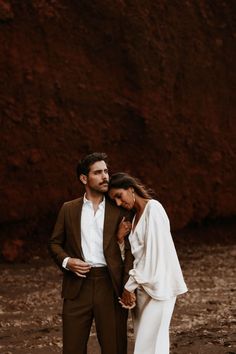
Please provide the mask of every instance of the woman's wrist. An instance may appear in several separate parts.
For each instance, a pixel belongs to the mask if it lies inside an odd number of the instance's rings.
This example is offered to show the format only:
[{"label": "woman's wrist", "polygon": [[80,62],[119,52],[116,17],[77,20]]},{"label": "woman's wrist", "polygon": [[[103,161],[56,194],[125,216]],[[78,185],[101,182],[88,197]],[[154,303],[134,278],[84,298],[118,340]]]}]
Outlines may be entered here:
[{"label": "woman's wrist", "polygon": [[118,239],[117,243],[118,242],[121,246],[124,242],[124,239]]},{"label": "woman's wrist", "polygon": [[117,237],[118,243],[121,244],[124,242],[125,235],[119,235],[118,233]]}]

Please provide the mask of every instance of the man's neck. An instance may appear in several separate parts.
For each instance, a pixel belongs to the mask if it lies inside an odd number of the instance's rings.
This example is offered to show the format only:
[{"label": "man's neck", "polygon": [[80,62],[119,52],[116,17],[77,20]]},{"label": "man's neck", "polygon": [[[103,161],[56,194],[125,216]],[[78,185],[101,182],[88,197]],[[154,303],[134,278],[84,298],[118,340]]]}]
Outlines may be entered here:
[{"label": "man's neck", "polygon": [[94,210],[95,214],[97,210],[100,203],[103,201],[104,195],[103,193],[95,192],[88,190],[87,189],[85,195],[86,199],[87,199],[92,202]]}]

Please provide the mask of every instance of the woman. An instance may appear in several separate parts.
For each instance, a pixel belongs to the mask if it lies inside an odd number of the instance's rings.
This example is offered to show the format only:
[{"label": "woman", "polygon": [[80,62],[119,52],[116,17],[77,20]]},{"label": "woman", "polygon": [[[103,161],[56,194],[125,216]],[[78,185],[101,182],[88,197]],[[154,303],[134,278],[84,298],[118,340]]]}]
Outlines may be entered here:
[{"label": "woman", "polygon": [[[134,257],[133,269],[128,272],[130,276],[127,282],[120,302],[126,307],[134,307],[135,295],[136,292],[136,305],[132,311],[134,327],[135,343],[134,354],[169,354],[169,326],[177,295],[184,293],[187,291],[170,231],[170,226],[168,217],[163,207],[158,201],[151,198],[149,191],[136,179],[125,173],[117,173],[111,176],[109,184],[109,195],[118,205],[130,210],[134,210],[135,214],[132,223],[129,238],[132,253]],[[123,221],[118,232],[118,241],[122,247],[129,226],[128,222]]]}]

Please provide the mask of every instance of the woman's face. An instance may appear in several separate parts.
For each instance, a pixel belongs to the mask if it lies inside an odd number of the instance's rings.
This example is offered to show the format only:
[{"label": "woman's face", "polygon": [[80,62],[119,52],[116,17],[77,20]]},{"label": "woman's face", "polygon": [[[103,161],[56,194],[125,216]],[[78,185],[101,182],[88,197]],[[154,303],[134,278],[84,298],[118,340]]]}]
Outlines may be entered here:
[{"label": "woman's face", "polygon": [[109,192],[109,194],[110,198],[116,202],[117,206],[121,206],[126,209],[131,210],[134,206],[134,200],[133,189],[131,188],[126,189],[120,188],[111,188]]}]

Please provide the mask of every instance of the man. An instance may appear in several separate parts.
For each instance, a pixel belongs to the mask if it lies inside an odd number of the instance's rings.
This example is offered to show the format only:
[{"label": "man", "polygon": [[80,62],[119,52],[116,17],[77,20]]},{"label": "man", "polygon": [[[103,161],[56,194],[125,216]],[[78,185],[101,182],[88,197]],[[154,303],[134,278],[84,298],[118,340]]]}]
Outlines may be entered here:
[{"label": "man", "polygon": [[123,286],[128,278],[128,271],[132,266],[133,258],[128,244],[126,244],[124,261],[122,260],[121,253],[117,240],[118,227],[120,223],[129,231],[130,223],[124,220],[125,211],[111,203],[104,195],[108,188],[109,175],[106,161],[107,157],[105,153],[93,153],[81,160],[77,167],[77,176],[86,189],[83,197],[64,203],[61,209],[49,243],[49,249],[52,256],[55,261],[63,271],[62,297],[64,298],[63,307],[63,354],[86,354],[89,335],[93,318],[95,322],[98,340],[101,347],[102,354],[127,354],[127,310],[123,309],[118,302],[118,297],[122,294]]}]

